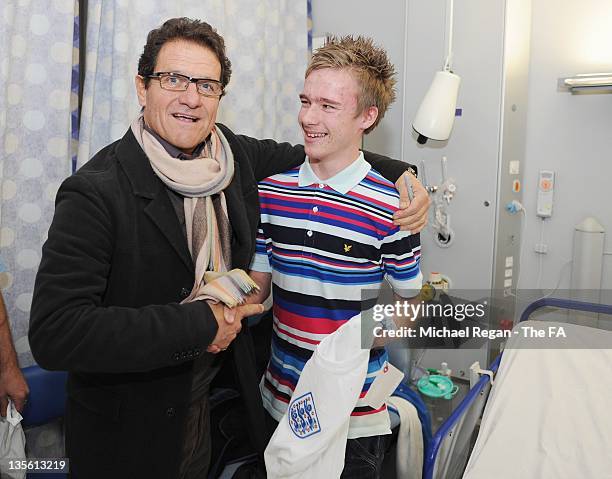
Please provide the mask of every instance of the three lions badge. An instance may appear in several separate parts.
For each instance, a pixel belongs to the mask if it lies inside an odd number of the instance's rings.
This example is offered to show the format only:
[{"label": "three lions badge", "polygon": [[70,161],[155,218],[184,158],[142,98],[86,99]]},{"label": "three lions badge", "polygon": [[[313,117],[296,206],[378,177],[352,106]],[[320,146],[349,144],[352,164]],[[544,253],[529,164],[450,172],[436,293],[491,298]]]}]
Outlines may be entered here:
[{"label": "three lions badge", "polygon": [[313,435],[321,431],[321,427],[317,415],[314,399],[312,393],[308,392],[291,402],[289,406],[287,415],[289,423],[291,429],[298,438],[305,438]]}]

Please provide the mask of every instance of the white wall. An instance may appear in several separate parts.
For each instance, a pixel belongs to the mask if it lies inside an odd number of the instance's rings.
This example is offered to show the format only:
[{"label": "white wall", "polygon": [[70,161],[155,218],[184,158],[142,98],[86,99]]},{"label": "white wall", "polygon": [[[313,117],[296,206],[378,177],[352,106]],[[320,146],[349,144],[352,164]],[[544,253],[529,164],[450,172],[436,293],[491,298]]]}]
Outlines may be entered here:
[{"label": "white wall", "polygon": [[[535,215],[537,174],[540,169],[552,169],[557,172],[553,216],[543,224],[545,241],[550,252],[542,258],[542,277],[540,287],[551,291],[558,282],[561,267],[572,257],[573,227],[587,216],[594,216],[607,229],[606,251],[612,250],[612,93],[579,95],[556,91],[557,78],[578,73],[612,71],[612,1],[606,0],[533,0],[533,7],[528,108],[526,159],[524,182],[524,202],[527,213],[520,283],[522,288],[536,288],[539,258],[533,251],[534,243],[539,242],[541,222]],[[604,256],[603,288],[612,289],[612,256]],[[560,285],[561,289],[569,287],[570,266],[565,268]]]},{"label": "white wall", "polygon": [[369,0],[312,0],[313,36],[321,36],[327,34],[345,35],[350,34],[360,34],[372,37],[376,43],[386,49],[398,73],[397,97],[395,102],[386,113],[384,118],[374,131],[365,137],[364,144],[366,149],[395,158],[400,159],[402,136],[402,109],[404,94],[402,87],[404,59],[404,46],[405,0],[386,0],[382,3],[373,5]]}]

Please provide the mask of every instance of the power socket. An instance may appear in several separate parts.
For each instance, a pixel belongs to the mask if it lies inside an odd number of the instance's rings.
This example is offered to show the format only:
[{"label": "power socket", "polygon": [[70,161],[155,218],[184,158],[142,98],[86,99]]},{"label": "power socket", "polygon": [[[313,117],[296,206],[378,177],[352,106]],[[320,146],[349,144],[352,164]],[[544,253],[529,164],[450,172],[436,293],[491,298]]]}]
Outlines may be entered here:
[{"label": "power socket", "polygon": [[536,253],[543,254],[547,254],[548,250],[548,245],[543,243],[539,243],[535,245],[534,250]]}]

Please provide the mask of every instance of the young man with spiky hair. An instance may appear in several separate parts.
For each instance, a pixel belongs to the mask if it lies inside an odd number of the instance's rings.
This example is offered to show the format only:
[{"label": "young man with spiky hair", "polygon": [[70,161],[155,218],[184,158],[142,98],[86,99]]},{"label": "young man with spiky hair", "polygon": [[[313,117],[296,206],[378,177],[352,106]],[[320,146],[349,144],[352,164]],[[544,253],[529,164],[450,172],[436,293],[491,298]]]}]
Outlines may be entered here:
[{"label": "young man with spiky hair", "polygon": [[[299,117],[307,158],[303,164],[284,173],[272,176],[259,183],[261,222],[251,274],[262,288],[262,295],[267,295],[271,281],[273,288],[273,331],[270,360],[260,386],[265,408],[274,421],[279,421],[287,409],[302,370],[321,340],[369,306],[362,301],[362,290],[377,290],[386,279],[395,291],[418,290],[421,286],[419,235],[401,231],[393,223],[393,213],[399,209],[399,195],[394,185],[366,162],[360,149],[363,136],[376,127],[395,98],[395,71],[384,50],[378,47],[368,38],[348,36],[334,39],[314,53],[306,73]],[[377,409],[368,406],[365,396],[377,373],[385,367],[388,358],[385,348],[372,348],[370,355],[367,376],[358,401],[351,415],[342,477],[379,478],[388,436],[391,432],[386,404]]]}]

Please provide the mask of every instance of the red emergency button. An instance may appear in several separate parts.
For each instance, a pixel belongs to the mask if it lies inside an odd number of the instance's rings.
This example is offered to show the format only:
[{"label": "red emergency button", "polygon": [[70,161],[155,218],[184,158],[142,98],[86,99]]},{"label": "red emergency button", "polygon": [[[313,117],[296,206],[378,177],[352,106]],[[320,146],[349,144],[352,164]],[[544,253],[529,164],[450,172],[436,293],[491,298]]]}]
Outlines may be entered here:
[{"label": "red emergency button", "polygon": [[549,191],[552,187],[552,181],[548,179],[542,179],[541,182],[541,187],[542,191]]}]

